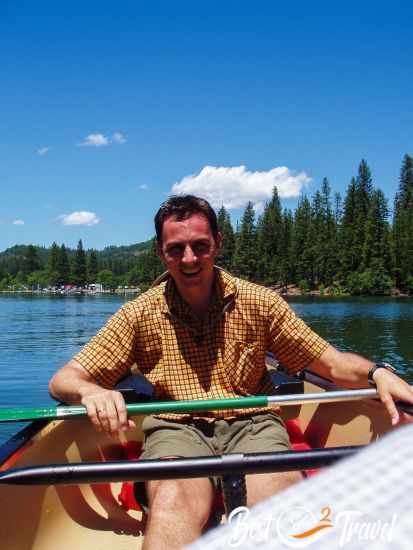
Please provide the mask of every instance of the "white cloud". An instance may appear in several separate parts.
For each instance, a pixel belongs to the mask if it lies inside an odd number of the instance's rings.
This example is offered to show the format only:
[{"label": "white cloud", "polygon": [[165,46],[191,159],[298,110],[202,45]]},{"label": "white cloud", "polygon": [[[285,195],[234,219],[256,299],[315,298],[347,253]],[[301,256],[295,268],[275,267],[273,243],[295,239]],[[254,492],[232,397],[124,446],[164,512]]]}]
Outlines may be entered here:
[{"label": "white cloud", "polygon": [[149,188],[147,184],[141,184],[140,186],[139,184],[139,189],[144,190],[148,190]]},{"label": "white cloud", "polygon": [[124,135],[120,132],[114,132],[112,136],[112,142],[115,143],[122,144],[126,142],[127,140]]},{"label": "white cloud", "polygon": [[43,156],[47,154],[50,150],[50,148],[48,147],[42,147],[38,149],[37,149],[36,153],[41,156]]},{"label": "white cloud", "polygon": [[59,217],[64,225],[83,225],[92,226],[98,224],[100,220],[95,213],[91,212],[83,211],[78,212],[74,212],[70,214],[66,215],[64,214]]},{"label": "white cloud", "polygon": [[23,225],[25,224],[24,220],[20,219],[17,219],[12,222],[15,225]]},{"label": "white cloud", "polygon": [[174,184],[171,191],[174,194],[195,194],[208,200],[216,209],[223,205],[228,209],[242,208],[248,201],[252,201],[259,209],[263,203],[271,198],[274,186],[276,185],[280,198],[293,198],[299,196],[304,186],[310,182],[311,178],[304,172],[295,173],[286,167],[276,167],[266,172],[252,172],[247,170],[245,166],[231,167],[223,167],[205,166],[199,174],[186,176],[181,181]]},{"label": "white cloud", "polygon": [[98,133],[94,133],[96,134],[90,134],[84,138],[84,139],[80,144],[79,142],[79,146],[94,146],[96,147],[105,146],[109,144],[109,140],[105,135]]}]

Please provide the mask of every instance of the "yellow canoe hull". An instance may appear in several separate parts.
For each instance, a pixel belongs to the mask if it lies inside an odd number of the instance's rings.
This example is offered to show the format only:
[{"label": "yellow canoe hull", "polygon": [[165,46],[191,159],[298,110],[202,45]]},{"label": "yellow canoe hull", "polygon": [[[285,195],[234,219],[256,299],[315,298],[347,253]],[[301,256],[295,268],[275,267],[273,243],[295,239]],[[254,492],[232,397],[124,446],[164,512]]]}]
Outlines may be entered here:
[{"label": "yellow canoe hull", "polygon": [[[141,547],[146,517],[142,512],[122,509],[117,499],[121,488],[120,482],[88,485],[26,486],[0,486],[0,547],[10,550],[136,550]],[[315,448],[366,444],[374,441],[391,428],[387,413],[379,402],[370,400],[356,402],[321,404],[287,407],[282,411],[284,418],[297,418],[309,444]],[[125,458],[120,443],[95,432],[87,419],[72,419],[51,422],[34,435],[23,447],[10,456],[1,469],[43,464],[109,461]],[[137,428],[126,435],[124,441],[142,441],[141,417],[135,417]],[[306,382],[305,391],[324,391]]]}]

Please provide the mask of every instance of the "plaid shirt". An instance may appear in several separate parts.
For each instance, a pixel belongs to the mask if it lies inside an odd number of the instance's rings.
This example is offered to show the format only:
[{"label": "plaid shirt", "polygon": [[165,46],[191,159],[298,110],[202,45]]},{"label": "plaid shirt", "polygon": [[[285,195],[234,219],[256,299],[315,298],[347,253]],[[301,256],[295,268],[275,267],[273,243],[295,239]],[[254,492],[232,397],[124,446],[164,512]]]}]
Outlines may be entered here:
[{"label": "plaid shirt", "polygon": [[[111,389],[136,364],[140,372],[154,385],[156,398],[165,400],[214,399],[271,393],[272,385],[267,372],[265,359],[267,350],[273,352],[277,359],[293,374],[307,366],[322,354],[328,344],[297,317],[285,301],[274,291],[234,277],[218,268],[208,314],[201,320],[195,316],[188,304],[180,296],[171,277],[122,307],[74,358],[103,386]],[[225,418],[257,412],[257,409],[244,409],[236,413],[232,410],[196,413],[201,417]],[[159,416],[171,419],[182,418],[189,415],[168,413]]]}]

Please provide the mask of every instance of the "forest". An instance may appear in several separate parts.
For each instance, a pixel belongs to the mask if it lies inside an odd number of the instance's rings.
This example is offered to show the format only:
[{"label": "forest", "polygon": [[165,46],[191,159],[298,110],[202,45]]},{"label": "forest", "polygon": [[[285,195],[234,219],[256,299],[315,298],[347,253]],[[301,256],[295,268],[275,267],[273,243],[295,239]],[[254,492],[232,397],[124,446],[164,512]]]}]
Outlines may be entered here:
[{"label": "forest", "polygon": [[[397,190],[392,207],[382,191],[374,185],[370,168],[365,160],[361,160],[357,173],[351,180],[343,197],[338,193],[333,194],[328,179],[324,178],[319,189],[310,197],[303,193],[294,210],[283,208],[276,188],[258,216],[251,202],[247,204],[242,216],[234,228],[227,210],[222,206],[217,213],[219,226],[223,236],[223,247],[216,263],[238,276],[283,291],[294,285],[303,293],[314,291],[328,295],[378,295],[413,294],[413,158],[407,154],[403,158]],[[156,254],[155,239],[134,245],[121,247],[108,247],[101,251],[85,250],[81,239],[75,251],[54,242],[50,248],[28,245],[17,245],[0,253],[0,290],[6,291],[24,289],[51,288],[70,284],[79,287],[98,282],[108,289],[126,286],[146,289],[164,269]]]}]

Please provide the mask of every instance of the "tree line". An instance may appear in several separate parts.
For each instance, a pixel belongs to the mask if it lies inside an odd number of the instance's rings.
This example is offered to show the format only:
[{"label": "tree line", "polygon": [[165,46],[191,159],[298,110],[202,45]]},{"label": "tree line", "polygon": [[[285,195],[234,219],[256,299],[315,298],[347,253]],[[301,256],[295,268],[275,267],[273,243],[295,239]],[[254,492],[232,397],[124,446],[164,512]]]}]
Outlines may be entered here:
[{"label": "tree line", "polygon": [[403,158],[398,189],[394,199],[392,221],[387,200],[383,192],[373,185],[371,171],[366,161],[362,160],[359,165],[357,176],[352,178],[343,199],[339,193],[332,194],[328,179],[324,178],[320,187],[311,199],[304,195],[300,199],[294,212],[289,209],[282,208],[276,187],[273,192],[272,198],[265,206],[262,213],[257,219],[252,203],[248,203],[241,220],[234,233],[228,213],[223,206],[218,213],[219,224],[224,237],[224,244],[220,260],[222,266],[242,277],[268,286],[285,287],[296,284],[304,292],[315,289],[333,294],[372,295],[389,295],[394,289],[413,294],[413,158],[406,154]]},{"label": "tree line", "polygon": [[[140,244],[134,247],[110,247],[104,251],[88,250],[84,249],[82,240],[79,240],[76,251],[69,249],[63,244],[59,246],[55,241],[49,249],[32,245],[15,247],[11,250],[6,251],[0,259],[0,290],[16,290],[27,287],[31,289],[44,288],[58,288],[68,285],[84,288],[88,285],[99,283],[106,289],[114,289],[120,286],[125,286],[146,288],[162,271],[162,264],[156,255],[155,240]],[[138,248],[139,252],[134,255],[129,249]]]},{"label": "tree line", "polygon": [[[302,195],[295,210],[282,208],[276,187],[258,218],[251,201],[247,205],[239,222],[234,230],[228,211],[222,206],[218,213],[218,223],[223,236],[223,247],[217,261],[218,265],[243,278],[269,286],[280,288],[296,285],[304,292],[316,289],[321,293],[363,295],[388,295],[395,290],[413,294],[413,158],[406,154],[403,158],[398,189],[394,200],[392,216],[384,193],[373,185],[371,171],[365,159],[360,162],[356,176],[352,178],[343,199],[338,192],[333,195],[327,178],[323,179],[320,189],[311,197]],[[164,269],[156,254],[155,240],[142,244],[138,252],[116,256],[116,246],[106,254],[93,250],[85,251],[80,240],[76,251],[71,251],[54,243],[49,250],[31,245],[24,247],[24,254],[0,257],[0,289],[24,284],[42,287],[69,284],[84,286],[88,283],[101,282],[107,289],[119,286],[139,286],[144,290]]]}]

